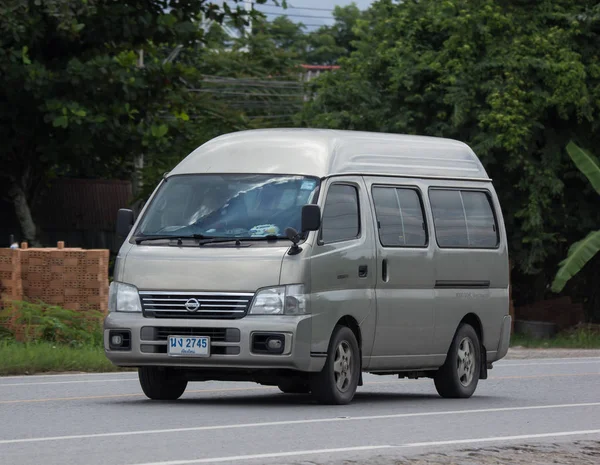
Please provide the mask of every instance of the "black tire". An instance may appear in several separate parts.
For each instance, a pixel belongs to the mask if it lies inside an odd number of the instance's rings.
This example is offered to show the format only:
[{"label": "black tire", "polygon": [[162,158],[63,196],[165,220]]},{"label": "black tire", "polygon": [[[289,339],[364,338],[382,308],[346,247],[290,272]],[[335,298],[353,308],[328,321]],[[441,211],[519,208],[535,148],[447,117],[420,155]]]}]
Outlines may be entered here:
[{"label": "black tire", "polygon": [[278,383],[278,387],[283,393],[290,394],[306,394],[310,393],[310,387],[308,381],[304,382],[300,380],[296,379],[290,379],[292,380],[285,379],[287,380],[282,380]]},{"label": "black tire", "polygon": [[187,386],[188,381],[169,377],[169,370],[161,367],[139,367],[138,374],[140,384],[145,395],[152,400],[176,400],[183,394]]},{"label": "black tire", "polygon": [[[435,386],[438,393],[441,397],[448,398],[468,398],[472,396],[477,386],[480,375],[481,347],[479,338],[473,327],[467,324],[461,324],[458,329],[455,335],[449,350],[444,364],[437,372],[434,377]],[[467,355],[461,357],[465,352]]]},{"label": "black tire", "polygon": [[[338,325],[334,329],[330,342],[328,350],[327,360],[321,372],[312,375],[310,381],[310,388],[313,396],[319,403],[333,405],[341,405],[350,403],[355,395],[361,371],[361,363],[359,347],[354,333],[347,327]],[[336,375],[336,355],[338,358],[338,362],[342,364],[340,368],[344,374]],[[342,348],[349,356],[342,354],[340,350]]]}]

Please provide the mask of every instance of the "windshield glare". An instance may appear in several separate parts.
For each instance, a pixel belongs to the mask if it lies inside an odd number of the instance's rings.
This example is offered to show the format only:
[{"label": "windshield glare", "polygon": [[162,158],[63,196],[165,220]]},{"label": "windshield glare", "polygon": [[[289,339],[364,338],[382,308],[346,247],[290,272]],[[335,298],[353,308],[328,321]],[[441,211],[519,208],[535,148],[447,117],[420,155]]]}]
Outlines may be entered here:
[{"label": "windshield glare", "polygon": [[169,235],[178,236],[190,236],[198,234],[209,237],[253,238],[270,236],[285,237],[285,229],[291,227],[300,232],[302,206],[315,201],[319,185],[318,178],[300,176],[227,174],[229,175],[181,175],[172,177],[163,183],[147,210],[136,233],[139,236]]}]

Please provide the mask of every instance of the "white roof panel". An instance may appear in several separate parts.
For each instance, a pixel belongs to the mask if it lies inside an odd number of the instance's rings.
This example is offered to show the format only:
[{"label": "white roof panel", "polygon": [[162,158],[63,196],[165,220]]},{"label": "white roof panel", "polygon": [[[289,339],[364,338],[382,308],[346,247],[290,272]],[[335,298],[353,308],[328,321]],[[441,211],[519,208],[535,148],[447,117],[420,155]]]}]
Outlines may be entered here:
[{"label": "white roof panel", "polygon": [[343,174],[362,174],[477,179],[487,180],[488,176],[475,153],[464,143],[449,139],[432,137],[350,131],[311,129],[262,129],[236,132],[218,137],[202,145],[192,152],[171,171],[169,175],[197,173],[263,173],[305,175],[321,177]]}]

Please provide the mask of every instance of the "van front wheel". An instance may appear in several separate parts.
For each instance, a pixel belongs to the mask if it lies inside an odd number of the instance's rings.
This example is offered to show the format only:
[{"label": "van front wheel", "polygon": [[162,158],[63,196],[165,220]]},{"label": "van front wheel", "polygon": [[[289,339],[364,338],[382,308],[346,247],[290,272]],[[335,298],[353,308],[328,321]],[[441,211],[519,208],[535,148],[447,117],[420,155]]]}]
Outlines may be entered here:
[{"label": "van front wheel", "polygon": [[350,329],[344,326],[336,326],[333,333],[329,346],[327,360],[321,372],[312,375],[310,383],[311,392],[318,402],[325,404],[341,405],[350,403],[355,395],[361,371],[361,364],[359,348],[355,335]]},{"label": "van front wheel", "polygon": [[436,389],[439,395],[445,398],[466,398],[471,397],[475,390],[479,381],[481,353],[479,337],[473,327],[467,324],[463,324],[459,326],[449,350],[445,363],[437,372],[434,378]]},{"label": "van front wheel", "polygon": [[187,386],[187,381],[179,379],[174,379],[170,377],[167,369],[160,367],[139,367],[138,374],[140,384],[145,395],[152,400],[176,400],[183,394]]}]

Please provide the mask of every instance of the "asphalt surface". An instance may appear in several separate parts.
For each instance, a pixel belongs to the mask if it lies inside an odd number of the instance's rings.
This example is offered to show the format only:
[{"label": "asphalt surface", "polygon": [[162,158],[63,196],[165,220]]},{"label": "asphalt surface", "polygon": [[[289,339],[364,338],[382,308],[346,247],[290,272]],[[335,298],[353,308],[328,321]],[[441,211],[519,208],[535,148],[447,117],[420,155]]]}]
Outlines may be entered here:
[{"label": "asphalt surface", "polygon": [[318,406],[307,396],[282,394],[275,388],[248,383],[191,383],[181,399],[174,402],[148,401],[142,393],[135,373],[30,376],[0,378],[0,465],[104,464],[127,465],[149,464],[176,465],[210,463],[255,464],[358,463],[395,463],[394,459],[415,457],[420,454],[521,444],[572,444],[576,441],[600,441],[600,357],[504,360],[496,364],[488,380],[482,381],[471,399],[447,400],[438,396],[431,380],[407,380],[367,375],[352,404],[345,406]]}]

